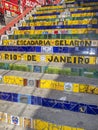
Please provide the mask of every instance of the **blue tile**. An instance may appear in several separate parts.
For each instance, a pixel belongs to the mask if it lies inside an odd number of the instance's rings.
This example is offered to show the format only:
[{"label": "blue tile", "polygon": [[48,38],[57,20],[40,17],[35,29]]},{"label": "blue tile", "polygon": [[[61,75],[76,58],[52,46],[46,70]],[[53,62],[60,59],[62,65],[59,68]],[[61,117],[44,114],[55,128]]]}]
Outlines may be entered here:
[{"label": "blue tile", "polygon": [[41,46],[36,46],[36,52],[40,53],[41,51]]},{"label": "blue tile", "polygon": [[64,101],[63,106],[64,104],[64,109],[66,110],[70,110],[70,102],[68,101]]},{"label": "blue tile", "polygon": [[41,97],[31,96],[31,104],[34,105],[42,105],[42,98]]},{"label": "blue tile", "polygon": [[67,47],[58,47],[58,52],[61,53],[68,53],[69,48]]},{"label": "blue tile", "polygon": [[64,102],[59,102],[55,101],[54,106],[53,104],[52,108],[60,109],[64,109]]},{"label": "blue tile", "polygon": [[42,69],[41,70],[41,66],[34,66],[33,68],[33,72],[41,73]]},{"label": "blue tile", "polygon": [[55,104],[55,100],[46,98],[42,98],[42,106],[47,107],[51,107],[52,108]]},{"label": "blue tile", "polygon": [[87,113],[90,114],[95,114],[93,115],[98,114],[98,106],[94,105],[87,105]]},{"label": "blue tile", "polygon": [[12,94],[10,93],[5,92],[1,92],[1,100],[12,101]]},{"label": "blue tile", "polygon": [[79,104],[75,102],[70,102],[70,111],[78,112]]},{"label": "blue tile", "polygon": [[0,101],[1,99],[1,93],[3,92],[0,92]]},{"label": "blue tile", "polygon": [[53,47],[53,53],[59,53],[59,48],[57,47]]},{"label": "blue tile", "polygon": [[18,102],[18,94],[14,93],[12,93],[12,102]]},{"label": "blue tile", "polygon": [[31,104],[31,96],[29,95],[18,94],[18,102],[27,104]]}]

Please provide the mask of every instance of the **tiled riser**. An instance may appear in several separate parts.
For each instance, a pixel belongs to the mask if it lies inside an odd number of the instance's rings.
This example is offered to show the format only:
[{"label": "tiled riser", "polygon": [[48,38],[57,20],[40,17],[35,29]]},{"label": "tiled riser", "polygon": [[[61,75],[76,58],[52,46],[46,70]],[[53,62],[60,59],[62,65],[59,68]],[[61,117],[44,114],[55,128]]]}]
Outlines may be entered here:
[{"label": "tiled riser", "polygon": [[22,116],[12,115],[8,113],[0,112],[0,121],[3,122],[10,124],[16,126],[14,127],[18,126],[26,128],[30,129],[28,128],[33,128],[35,130],[40,130],[38,129],[43,130],[47,130],[45,129],[53,130],[55,128],[57,130],[63,130],[67,129],[72,130],[85,130],[81,128],[77,128],[68,126],[64,126],[55,124],[48,122],[43,121],[43,120],[31,118],[25,116],[25,117]]},{"label": "tiled riser", "polygon": [[96,94],[98,94],[98,87],[93,85],[83,84],[75,83],[67,82],[63,82],[52,80],[46,80],[42,79],[40,80],[33,78],[34,79],[29,78],[31,79],[27,78],[27,79],[22,77],[6,75],[4,77],[3,75],[0,81],[0,83],[2,83],[11,85],[15,85],[19,86],[18,85],[22,87],[25,87],[26,86],[34,88],[35,87],[40,88],[44,88],[56,90],[68,92],[81,93]]},{"label": "tiled riser", "polygon": [[13,51],[18,52],[25,52],[23,53],[29,52],[42,53],[46,54],[44,53],[49,54],[53,54],[60,53],[58,54],[63,53],[71,55],[79,55],[86,56],[84,55],[93,56],[98,56],[98,48],[94,47],[51,47],[53,46],[48,47],[42,46],[44,47],[38,46],[32,46],[34,47],[30,46],[0,46],[0,51],[3,52],[1,51],[6,51],[15,52]]},{"label": "tiled riser", "polygon": [[77,55],[68,56],[66,53],[66,55],[64,54],[60,55],[62,54],[53,54],[55,55],[49,54],[41,54],[25,53],[17,53],[19,52],[14,53],[10,52],[11,53],[1,52],[0,55],[0,59],[3,60],[8,60],[23,61],[33,61],[40,62],[45,63],[43,62],[48,63],[52,63],[50,62],[59,63],[67,63],[71,64],[69,63],[76,64],[86,64],[90,65],[89,64],[93,65],[98,64],[98,58],[94,56],[75,56]]},{"label": "tiled riser", "polygon": [[3,60],[0,64],[0,69],[10,70],[14,70],[28,72],[42,73],[49,74],[56,74],[70,76],[79,76],[91,78],[98,78],[98,70],[95,68],[96,69],[92,68],[94,69],[90,68],[84,68],[80,67],[82,68],[72,67],[68,67],[64,68],[63,66],[63,68],[52,66],[47,66],[49,65],[45,66],[35,65],[31,65],[21,64],[21,66],[18,62],[18,64],[12,63],[4,63]]},{"label": "tiled riser", "polygon": [[87,114],[98,115],[98,106],[94,105],[92,105],[80,103],[68,101],[64,101],[53,99],[44,98],[31,95],[20,94],[12,93],[0,92],[0,100],[4,100],[13,102],[26,103],[26,104],[39,105],[44,107],[48,107],[56,109],[67,110],[71,111],[84,113]]}]

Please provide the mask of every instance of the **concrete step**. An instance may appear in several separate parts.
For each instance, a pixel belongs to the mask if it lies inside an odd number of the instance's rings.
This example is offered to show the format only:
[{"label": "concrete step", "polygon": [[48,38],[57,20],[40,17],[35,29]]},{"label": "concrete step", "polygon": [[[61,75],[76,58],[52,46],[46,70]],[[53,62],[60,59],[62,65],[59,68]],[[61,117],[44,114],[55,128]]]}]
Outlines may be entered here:
[{"label": "concrete step", "polygon": [[2,122],[0,122],[0,130],[34,130],[31,128],[26,128],[14,125]]},{"label": "concrete step", "polygon": [[9,60],[0,60],[0,62],[5,63],[14,64],[19,65],[17,64],[22,65],[26,65],[39,66],[47,66],[52,67],[50,66],[61,68],[69,67],[76,68],[87,68],[92,69],[93,66],[93,69],[98,69],[98,65],[96,64],[97,65],[92,65],[88,64],[90,65],[86,64],[73,64],[69,63],[71,64],[66,63],[62,63],[58,62],[58,63],[53,62],[47,63],[32,61],[19,61],[11,60],[13,61]]},{"label": "concrete step", "polygon": [[[80,128],[84,128],[86,130],[97,130],[98,126],[98,120],[97,116],[81,114],[82,113],[77,113],[77,114],[73,112],[64,111],[56,110],[49,108],[48,109],[43,107],[37,106],[37,105],[35,106],[29,105],[18,103],[19,104],[10,102],[2,101],[0,99],[0,112],[7,113],[10,118],[11,116],[12,115],[17,116],[23,120],[24,117],[28,119],[37,119],[49,122],[55,124],[60,125]],[[21,130],[20,128],[18,129],[14,129],[17,130]],[[42,129],[38,129],[36,130],[40,130]],[[60,130],[62,129],[58,129],[56,130]],[[23,127],[23,125],[20,126]],[[17,126],[16,128],[18,128]],[[8,130],[10,130],[9,128]],[[10,123],[10,120],[9,121]]]},{"label": "concrete step", "polygon": [[75,76],[68,76],[56,74],[52,74],[38,73],[31,72],[17,71],[13,70],[15,71],[7,70],[2,70],[4,69],[0,70],[0,74],[1,76],[8,75],[12,76],[23,77],[25,79],[33,79],[38,80],[42,79],[49,80],[53,80],[61,82],[69,82],[76,83],[85,84],[89,84],[93,85],[98,86],[98,82],[97,78],[93,79],[95,78],[90,78],[78,76],[73,77]]},{"label": "concrete step", "polygon": [[[81,103],[93,105],[98,105],[98,97],[97,95],[93,95],[82,93],[70,93],[61,91],[51,90],[53,91],[46,89],[37,88],[27,87],[19,87],[14,85],[10,85],[0,84],[0,91],[1,93],[5,92],[10,93],[14,93],[24,95],[28,95],[38,97],[50,99],[53,99],[57,101],[58,102],[67,101]],[[28,101],[27,100],[23,101],[21,99],[21,102],[28,104]],[[20,102],[20,99],[19,98],[21,97],[17,98],[18,102]],[[30,101],[31,103],[31,98]],[[6,98],[5,100],[7,100]],[[50,107],[52,107],[51,105]]]},{"label": "concrete step", "polygon": [[39,62],[41,63],[24,61],[23,62],[21,61],[8,61],[4,60],[3,62],[3,59],[0,63],[0,67],[1,67],[0,69],[3,69],[11,71],[13,70],[21,72],[19,71],[23,72],[24,70],[24,72],[39,73],[50,74],[54,74],[52,75],[56,74],[60,76],[67,76],[76,77],[78,76],[82,78],[82,77],[86,77],[92,79],[90,78],[97,79],[98,76],[97,75],[98,65],[81,65],[83,64],[79,65],[80,64],[74,65],[61,63],[55,64],[57,63],[43,63]]}]

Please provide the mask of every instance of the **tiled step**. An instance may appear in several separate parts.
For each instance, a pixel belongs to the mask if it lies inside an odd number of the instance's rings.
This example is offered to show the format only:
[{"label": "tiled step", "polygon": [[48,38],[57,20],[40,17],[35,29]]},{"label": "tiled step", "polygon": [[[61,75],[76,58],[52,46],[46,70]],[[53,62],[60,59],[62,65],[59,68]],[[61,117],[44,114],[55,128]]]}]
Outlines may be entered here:
[{"label": "tiled step", "polygon": [[55,39],[24,39],[20,38],[18,39],[12,39],[4,40],[2,41],[2,45],[6,46],[4,47],[9,46],[15,46],[13,45],[18,46],[28,46],[26,47],[31,46],[41,46],[41,47],[45,46],[49,46],[56,47],[54,46],[61,47],[97,47],[98,45],[98,40],[93,40],[79,39],[70,39],[72,38],[68,39],[57,39],[59,38]]},{"label": "tiled step", "polygon": [[64,92],[53,90],[52,91],[50,90],[44,89],[44,90],[40,88],[24,87],[26,88],[22,87],[23,88],[11,85],[8,85],[0,84],[0,92],[16,93],[22,94],[27,95],[25,94],[30,95],[32,95],[42,97],[47,97],[51,99],[54,99],[61,100],[62,97],[66,97],[66,100],[71,101],[81,102],[85,103],[90,104],[90,103],[94,105],[98,104],[98,100],[96,100],[98,96],[96,95],[84,94],[80,94],[76,93],[78,94]]},{"label": "tiled step", "polygon": [[58,63],[58,65],[55,63],[39,63],[35,62],[17,61],[16,62],[14,61],[10,62],[12,61],[8,61],[4,60],[6,61],[1,60],[0,65],[0,69],[10,70],[13,71],[11,70],[30,72],[40,73],[49,74],[57,74],[65,76],[79,76],[91,78],[97,78],[98,76],[97,71],[98,73],[98,67],[97,65],[93,65],[93,67],[92,69],[92,65],[81,65],[83,64],[77,65],[79,64],[74,65],[70,64]]},{"label": "tiled step", "polygon": [[46,53],[48,54],[44,53],[32,53],[34,52],[27,53],[23,52],[25,53],[21,52],[23,53],[19,52],[18,54],[18,52],[14,53],[15,52],[8,52],[10,53],[6,52],[1,52],[0,55],[0,60],[13,60],[18,61],[16,60],[21,61],[33,61],[47,63],[53,62],[57,63],[61,62],[62,63],[66,63],[64,64],[68,63],[71,64],[69,63],[74,64],[83,64],[94,65],[98,64],[98,61],[96,56],[90,56],[92,55],[86,56],[82,56],[82,54],[77,56],[78,55],[73,54],[75,55],[71,55],[67,54],[65,55],[64,53],[60,54],[50,54]]},{"label": "tiled step", "polygon": [[[88,84],[87,81],[85,82],[79,82],[78,76],[74,76],[76,77],[69,75],[71,76],[61,75],[62,76],[55,74],[48,74],[48,76],[45,72],[45,75],[43,72],[39,74],[39,73],[35,72],[37,73],[30,72],[29,73],[25,72],[25,73],[22,71],[14,71],[8,70],[10,71],[1,70],[0,77],[0,83],[3,84],[1,83],[12,85],[18,85],[22,87],[26,87],[26,86],[30,87],[34,87],[50,89],[62,91],[66,92],[83,93],[95,94],[98,95],[98,85],[96,84],[97,79],[96,77],[96,80],[93,80],[92,78],[86,78],[87,79],[86,80],[88,79]],[[58,79],[62,77],[65,80],[61,81]],[[53,80],[53,75],[56,76],[58,76],[57,78],[55,77]],[[76,81],[73,80],[73,81],[69,79],[73,79],[71,78],[76,79]],[[92,83],[91,82],[92,79],[92,82],[96,81],[94,82],[96,83]],[[22,75],[18,74],[21,72]],[[82,80],[85,79],[85,76],[83,79],[82,77]],[[46,77],[47,75],[48,79]],[[32,75],[30,74],[32,73]],[[41,77],[38,77],[39,76]]]},{"label": "tiled step", "polygon": [[52,90],[53,91],[45,89],[44,90],[39,88],[32,88],[28,87],[23,88],[11,85],[4,85],[2,84],[0,85],[1,99],[4,100],[15,102],[18,102],[28,104],[37,105],[49,108],[54,108],[54,110],[56,109],[72,111],[77,112],[83,113],[87,114],[98,115],[98,108],[97,103],[98,105],[97,95],[82,94],[78,94],[63,92]]},{"label": "tiled step", "polygon": [[[97,130],[97,126],[98,126],[97,124],[98,120],[97,116],[89,115],[87,115],[79,113],[76,114],[72,112],[62,111],[56,110],[54,111],[53,109],[49,108],[48,109],[43,107],[37,106],[27,105],[19,103],[17,103],[19,104],[10,102],[2,101],[0,99],[0,112],[6,112],[9,116],[10,117],[11,115],[18,116],[23,118],[24,117],[29,119],[32,118],[33,120],[38,119],[43,121],[44,120],[51,123],[65,126],[75,127],[74,130],[77,126],[77,129],[78,130],[78,128],[84,128],[86,130]],[[59,130],[66,130],[64,129],[56,129]],[[23,127],[22,124],[21,127]],[[17,130],[19,129],[14,129]],[[25,130],[25,128],[23,129]],[[37,130],[39,130],[38,128]],[[42,130],[41,128],[40,130]],[[72,128],[71,130],[73,130]],[[56,128],[56,125],[55,126]]]},{"label": "tiled step", "polygon": [[[71,7],[70,8],[65,8],[64,5],[61,6],[61,8],[58,8],[58,6],[57,6],[57,9],[55,8],[44,9],[41,11],[41,8],[38,9],[36,8],[36,10],[35,11],[33,10],[31,11],[31,14],[49,13],[48,12],[54,12],[54,11],[59,12],[63,10],[66,9],[70,11],[77,11],[77,10],[92,10],[93,8],[88,6],[88,7],[73,7],[71,8]],[[97,9],[97,6],[95,4],[94,9]],[[58,10],[57,10],[58,9]]]},{"label": "tiled step", "polygon": [[[11,39],[61,39],[59,38],[64,39],[87,39],[94,40],[98,40],[98,38],[97,34],[96,34],[92,32],[93,33],[87,34],[65,34],[67,33],[58,34],[60,33],[56,34],[31,34],[33,35],[29,34],[30,35],[26,34],[20,34],[22,35],[19,34],[15,35],[17,34],[10,35],[8,36],[10,40]],[[61,32],[64,31],[63,29]]]},{"label": "tiled step", "polygon": [[[80,64],[70,64],[58,63],[58,64],[53,62],[47,63],[38,62],[32,61],[16,61],[12,60],[14,61],[6,60],[1,60],[0,63],[6,63],[11,64],[15,65],[13,64],[18,65],[26,65],[39,66],[43,66],[56,67],[63,68],[67,67],[80,68],[86,68],[91,69],[92,67],[92,65],[90,65],[84,64],[86,65]],[[93,69],[98,69],[98,65],[93,65]]]},{"label": "tiled step", "polygon": [[11,76],[21,77],[25,79],[32,79],[39,80],[43,79],[48,80],[53,80],[61,82],[70,82],[74,83],[87,84],[96,85],[97,86],[98,85],[98,81],[97,78],[93,79],[94,78],[90,78],[78,76],[73,77],[75,76],[69,76],[56,74],[52,74],[38,73],[23,72],[23,70],[20,74],[20,71],[16,71],[6,70],[0,70],[0,75],[3,76],[8,76],[6,75]]},{"label": "tiled step", "polygon": [[20,126],[14,125],[8,123],[2,122],[0,122],[0,130],[34,130],[31,128],[25,128]]},{"label": "tiled step", "polygon": [[15,51],[21,53],[19,52],[27,53],[25,52],[29,53],[33,52],[32,53],[40,54],[38,53],[43,54],[58,54],[56,55],[60,54],[64,55],[65,54],[71,56],[73,55],[78,56],[82,56],[80,55],[85,56],[93,56],[91,57],[96,56],[98,56],[98,48],[96,47],[71,47],[65,46],[67,47],[63,47],[55,46],[57,47],[52,46],[48,47],[50,46],[47,47],[35,46],[0,46],[0,50],[1,54],[4,50],[4,52],[10,52],[8,51],[13,52]]},{"label": "tiled step", "polygon": [[[33,119],[38,119],[50,122],[55,124],[62,125],[64,125],[57,128],[55,129],[60,130],[73,130],[73,128],[65,127],[68,126],[75,127],[74,130],[81,130],[77,128],[83,128],[86,130],[97,130],[98,126],[98,99],[97,95],[80,93],[76,93],[52,90],[39,88],[34,87],[30,87],[24,86],[26,87],[21,87],[14,85],[0,84],[0,100],[1,98],[0,102],[0,112],[3,112],[8,114],[8,122],[6,122],[10,124],[0,123],[1,130],[7,130],[5,129],[12,130],[10,129],[21,130],[30,130],[30,128],[34,129],[33,125],[36,125],[32,123],[30,124],[26,124],[23,119],[29,119],[29,121],[27,122],[32,122],[30,119],[35,120]],[[47,74],[41,73],[16,71],[6,70],[2,70],[1,68],[0,73],[1,76],[8,75],[25,78],[32,79],[36,79],[38,80],[43,79],[48,80],[46,79],[52,80],[66,82],[72,82],[84,84],[89,84],[98,86],[98,82],[97,78],[95,79],[84,77],[80,77],[76,76],[76,77],[71,76],[67,76],[56,74]],[[82,64],[78,65],[74,64],[48,63],[41,63],[26,61],[5,61],[1,60],[1,62],[17,64],[33,65],[42,66],[54,66],[54,67],[58,66],[60,68],[71,67],[82,68],[80,67],[87,68],[93,68],[98,69],[98,65],[90,65],[86,64],[82,65]],[[18,116],[21,118],[21,127],[14,125],[10,125],[11,123],[10,119],[11,115]],[[71,103],[71,107],[70,111],[64,107],[68,107],[63,103],[67,103]],[[42,130],[42,128],[38,128],[39,124],[37,124],[36,129],[33,130]],[[77,103],[79,104],[75,107],[73,106],[77,104]],[[59,6],[54,6],[55,9]],[[26,128],[21,128],[25,125]],[[91,38],[94,36],[92,35],[89,37]],[[51,130],[49,126],[47,129]],[[89,115],[91,114],[96,114],[94,115]],[[77,17],[74,14],[75,18]],[[31,99],[32,99],[32,103],[31,104]],[[45,7],[47,10],[47,6]],[[32,96],[33,98],[31,98],[31,94]],[[9,100],[11,101],[13,102],[9,102]],[[58,128],[62,127],[62,129]],[[51,7],[48,6],[50,9]],[[10,94],[11,98],[9,96]],[[41,123],[44,124],[44,122]],[[6,100],[8,101],[3,101]],[[14,102],[16,101],[17,103]],[[44,127],[43,130],[45,129]]]}]

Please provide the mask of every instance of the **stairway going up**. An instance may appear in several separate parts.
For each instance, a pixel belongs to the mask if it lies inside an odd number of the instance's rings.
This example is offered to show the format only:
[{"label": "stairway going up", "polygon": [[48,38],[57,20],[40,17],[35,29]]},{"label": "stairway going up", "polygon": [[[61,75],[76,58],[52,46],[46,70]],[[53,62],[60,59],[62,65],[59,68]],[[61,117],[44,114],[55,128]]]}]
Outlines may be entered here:
[{"label": "stairway going up", "polygon": [[83,1],[75,0],[64,0],[61,4],[55,5],[51,5],[37,6],[33,9],[9,31],[6,31],[6,34],[1,36],[0,55],[0,128],[6,130],[6,129],[11,130],[98,130],[98,4],[97,0],[81,0]]}]

